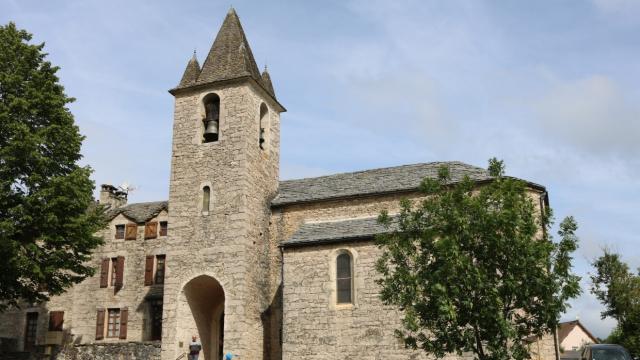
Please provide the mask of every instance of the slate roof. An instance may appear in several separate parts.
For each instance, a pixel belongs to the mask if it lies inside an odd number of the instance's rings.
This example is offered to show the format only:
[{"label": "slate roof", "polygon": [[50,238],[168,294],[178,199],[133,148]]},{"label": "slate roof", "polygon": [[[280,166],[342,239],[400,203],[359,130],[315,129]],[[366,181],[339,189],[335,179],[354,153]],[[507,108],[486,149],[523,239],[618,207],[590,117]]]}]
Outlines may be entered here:
[{"label": "slate roof", "polygon": [[282,111],[287,111],[276,99],[274,89],[269,75],[266,69],[261,75],[236,11],[231,7],[226,17],[201,68],[198,63],[195,54],[189,62],[177,87],[168,91],[172,94],[179,90],[221,81],[251,78],[269,94],[278,104]]},{"label": "slate roof", "polygon": [[487,170],[460,162],[434,162],[375,169],[363,171],[302,179],[281,181],[279,187],[279,193],[272,202],[272,206],[280,206],[288,204],[358,196],[416,190],[425,177],[437,178],[438,169],[443,165],[449,166],[452,183],[460,182],[466,174],[474,181],[487,181],[491,179]]},{"label": "slate roof", "polygon": [[163,210],[168,210],[168,201],[158,201],[156,202],[134,203],[113,209],[108,210],[106,214],[108,219],[110,220],[116,217],[117,215],[122,214],[137,223],[143,223],[158,215]]},{"label": "slate roof", "polygon": [[[317,222],[303,223],[291,238],[281,243],[282,247],[287,248],[311,245],[327,244],[344,241],[370,239],[376,235],[387,232],[387,229],[377,222],[377,217],[370,217],[366,218],[349,219],[337,221]],[[394,229],[392,224],[391,230]]]},{"label": "slate roof", "polygon": [[262,83],[264,87],[269,94],[275,98],[275,93],[271,79],[266,67],[265,65],[265,68],[261,76]]},{"label": "slate roof", "polygon": [[178,87],[179,88],[187,87],[195,84],[197,80],[200,73],[200,66],[197,59],[195,51],[192,57],[189,61],[186,68]]},{"label": "slate roof", "polygon": [[262,84],[262,79],[255,60],[243,29],[237,14],[232,7],[228,13],[198,74],[196,81],[192,83],[184,84],[181,82],[175,90],[191,86],[246,77],[250,77]]}]

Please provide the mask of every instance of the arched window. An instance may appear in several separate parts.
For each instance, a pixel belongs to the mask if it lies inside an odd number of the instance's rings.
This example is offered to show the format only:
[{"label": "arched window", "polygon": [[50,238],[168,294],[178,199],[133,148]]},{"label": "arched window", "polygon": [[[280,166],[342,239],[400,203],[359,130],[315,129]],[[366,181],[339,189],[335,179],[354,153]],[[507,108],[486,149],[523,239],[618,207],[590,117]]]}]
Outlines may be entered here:
[{"label": "arched window", "polygon": [[352,257],[347,253],[343,253],[337,256],[336,263],[337,303],[340,304],[352,303]]},{"label": "arched window", "polygon": [[259,133],[259,147],[264,150],[266,146],[265,145],[267,134],[266,135],[266,130],[268,127],[268,109],[267,107],[263,102],[260,107]]},{"label": "arched window", "polygon": [[204,186],[203,189],[203,193],[202,212],[208,212],[210,207],[210,187],[208,186]]},{"label": "arched window", "polygon": [[219,137],[220,119],[220,99],[217,95],[212,93],[204,97],[203,101],[206,115],[203,121],[203,142],[205,143],[218,141]]}]

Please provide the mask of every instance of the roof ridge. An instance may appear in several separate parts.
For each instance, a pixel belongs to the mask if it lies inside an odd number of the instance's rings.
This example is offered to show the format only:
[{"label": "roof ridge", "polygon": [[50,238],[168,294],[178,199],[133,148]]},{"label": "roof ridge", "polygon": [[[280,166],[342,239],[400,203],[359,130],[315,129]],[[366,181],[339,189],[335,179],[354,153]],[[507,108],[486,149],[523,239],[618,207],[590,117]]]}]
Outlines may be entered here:
[{"label": "roof ridge", "polygon": [[349,172],[343,172],[325,175],[318,176],[293,179],[281,180],[280,183],[285,182],[289,182],[305,180],[310,179],[317,179],[336,176],[343,175],[357,174],[370,172],[380,170],[386,170],[398,168],[418,166],[424,165],[447,164],[456,164],[463,165],[475,168],[481,170],[486,170],[486,169],[459,161],[439,161],[419,163],[408,164],[392,166],[388,167],[382,167],[362,170],[358,170]]},{"label": "roof ridge", "polygon": [[149,204],[167,202],[168,204],[168,200],[159,200],[155,201],[147,201],[131,203],[128,203],[120,207],[114,209],[116,209],[123,208],[132,205],[138,205]]}]

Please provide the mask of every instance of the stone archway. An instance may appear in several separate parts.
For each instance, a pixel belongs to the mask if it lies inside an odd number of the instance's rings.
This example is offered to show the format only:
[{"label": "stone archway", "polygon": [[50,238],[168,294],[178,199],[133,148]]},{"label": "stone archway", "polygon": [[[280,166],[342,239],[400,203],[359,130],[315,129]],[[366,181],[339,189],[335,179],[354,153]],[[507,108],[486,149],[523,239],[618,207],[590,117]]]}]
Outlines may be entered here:
[{"label": "stone archway", "polygon": [[225,295],[222,287],[218,281],[212,277],[205,275],[201,275],[192,279],[184,286],[183,290],[197,329],[199,337],[203,347],[202,354],[205,360],[222,360],[221,352],[223,348]]}]

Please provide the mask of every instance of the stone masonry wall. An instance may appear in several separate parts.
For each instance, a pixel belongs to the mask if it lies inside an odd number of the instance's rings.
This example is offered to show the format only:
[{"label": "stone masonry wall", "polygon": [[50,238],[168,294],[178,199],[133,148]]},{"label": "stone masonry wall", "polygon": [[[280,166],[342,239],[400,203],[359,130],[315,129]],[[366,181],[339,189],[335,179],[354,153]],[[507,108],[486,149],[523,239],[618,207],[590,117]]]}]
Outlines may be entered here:
[{"label": "stone masonry wall", "polygon": [[[375,281],[379,276],[375,268],[375,262],[381,251],[370,241],[362,241],[337,244],[284,249],[283,326],[283,360],[300,359],[309,360],[335,358],[358,359],[427,359],[424,354],[406,349],[394,336],[393,331],[401,326],[401,313],[395,308],[383,305],[378,296],[379,288]],[[399,212],[399,201],[402,196],[417,202],[423,197],[420,193],[402,194],[286,206],[275,210],[272,216],[271,234],[281,239],[288,239],[304,221],[324,221],[363,217],[377,216],[384,209],[392,214]],[[341,251],[350,251],[354,260],[354,303],[350,305],[336,305],[335,300],[335,259]],[[532,345],[535,360],[555,359],[553,337],[548,336]]]},{"label": "stone masonry wall", "polygon": [[[20,309],[11,309],[0,315],[0,337],[16,337],[19,351],[23,349],[26,312],[38,312],[37,344],[44,345],[48,327],[49,311],[64,311],[63,331],[67,334],[66,341],[76,344],[107,343],[119,343],[125,341],[144,341],[149,339],[150,334],[147,305],[144,298],[154,286],[144,286],[145,260],[147,255],[167,254],[167,236],[159,236],[155,239],[144,240],[144,223],[137,224],[137,240],[115,239],[115,226],[134,222],[122,215],[117,215],[100,234],[106,242],[94,252],[91,263],[96,269],[95,275],[76,285],[60,296],[54,296],[47,303],[31,305],[24,303]],[[128,308],[127,340],[105,338],[101,340],[95,340],[97,309]],[[123,286],[117,293],[112,286],[100,289],[100,269],[102,258],[125,256],[123,279]],[[163,211],[150,221],[167,221],[167,212]],[[160,285],[159,293],[163,293]]]},{"label": "stone masonry wall", "polygon": [[[224,298],[211,299],[211,306],[224,301],[224,349],[240,354],[243,358],[263,359],[263,339],[264,326],[262,317],[267,303],[264,288],[268,286],[269,272],[265,241],[268,223],[268,200],[275,194],[277,183],[279,136],[279,116],[272,106],[250,82],[227,84],[214,84],[207,88],[177,95],[175,101],[172,161],[169,198],[172,229],[170,236],[172,246],[167,255],[167,280],[165,285],[163,359],[172,360],[183,350],[186,343],[197,329],[189,303],[189,295],[183,291],[190,281],[203,275],[218,282],[224,291]],[[209,93],[216,93],[220,99],[220,141],[202,144],[202,120],[205,115],[202,99]],[[264,151],[258,147],[258,128],[260,104],[264,102],[269,106],[270,114],[269,144]],[[211,203],[209,212],[202,212],[202,189],[205,185],[211,188]],[[217,339],[210,339],[214,347]]]},{"label": "stone masonry wall", "polygon": [[118,359],[137,360],[159,360],[161,350],[159,342],[125,342],[116,344],[90,344],[71,346],[65,348],[54,356],[54,360],[114,360]]}]

